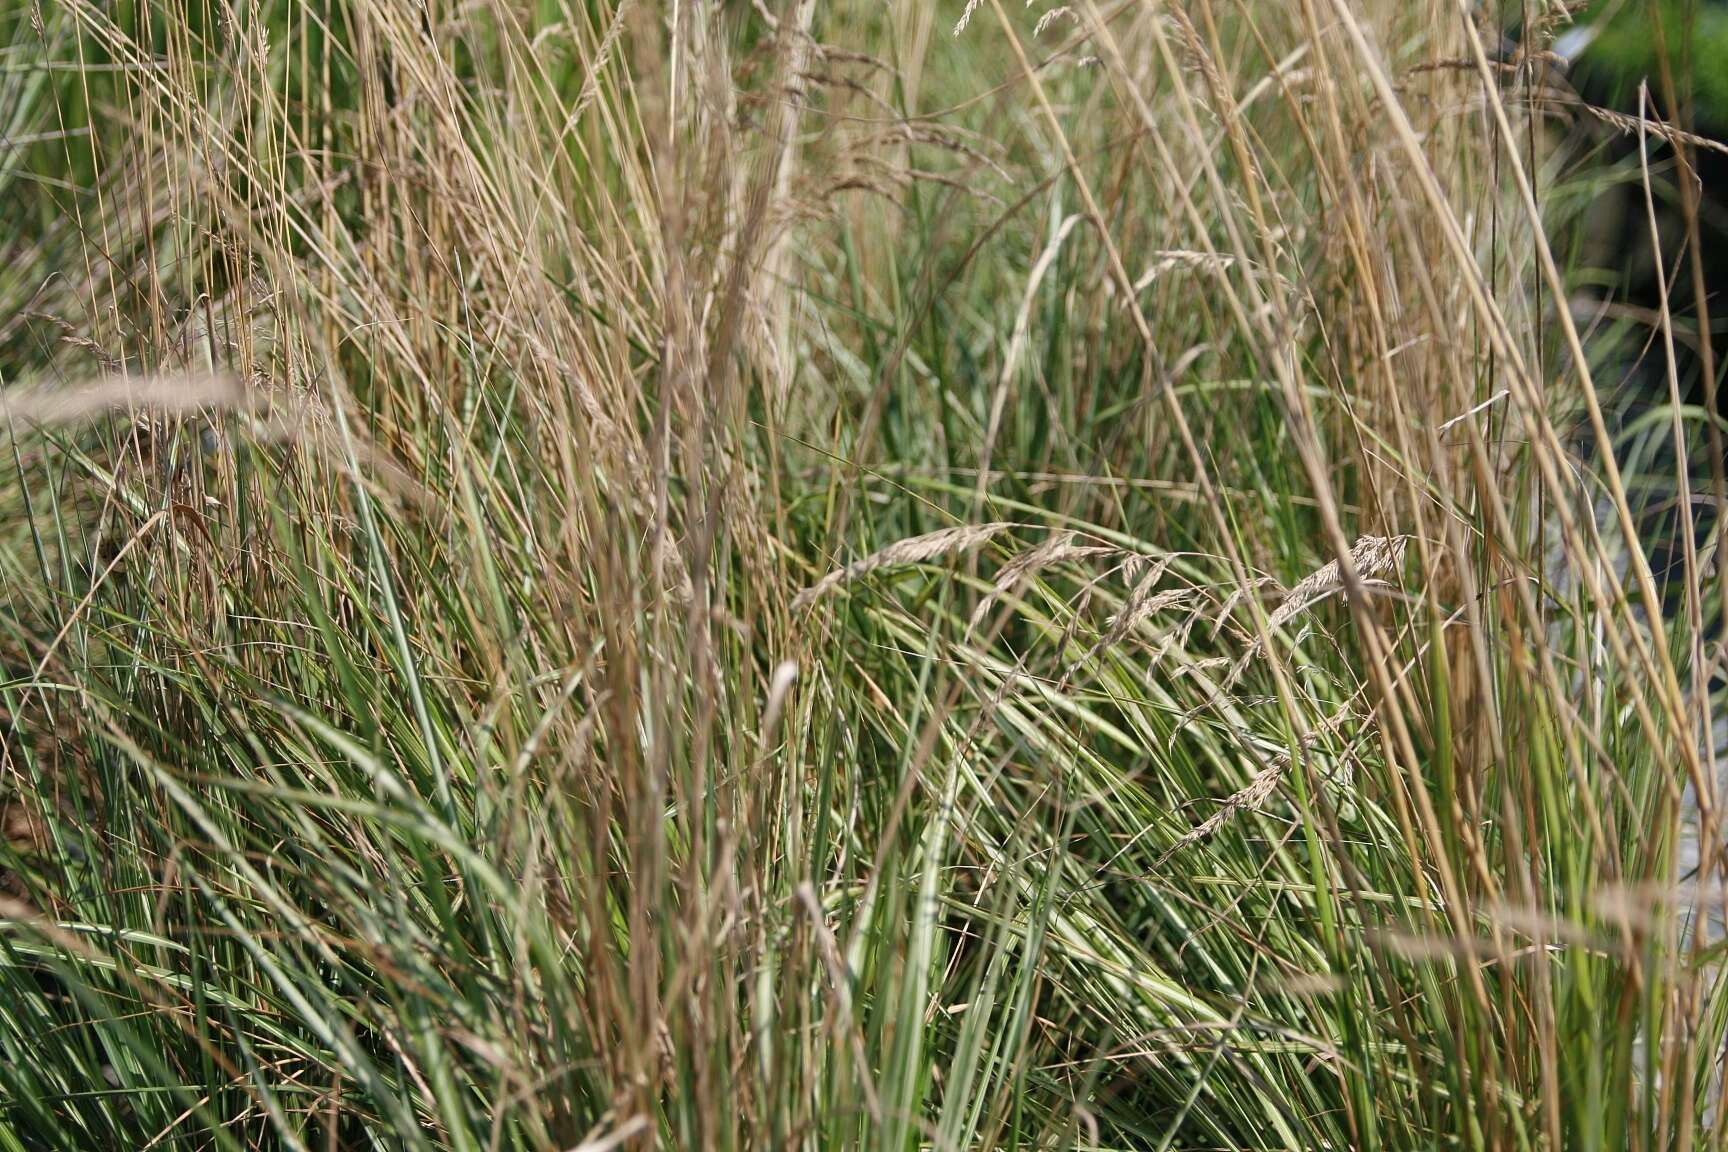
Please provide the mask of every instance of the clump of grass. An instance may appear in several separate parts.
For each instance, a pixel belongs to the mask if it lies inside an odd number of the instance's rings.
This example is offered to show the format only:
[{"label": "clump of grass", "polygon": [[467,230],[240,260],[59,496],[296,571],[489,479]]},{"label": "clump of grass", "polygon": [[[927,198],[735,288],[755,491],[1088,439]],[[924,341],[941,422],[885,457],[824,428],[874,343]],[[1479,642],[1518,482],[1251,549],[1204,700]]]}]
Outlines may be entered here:
[{"label": "clump of grass", "polygon": [[[1610,386],[1563,302],[1581,273],[1556,248],[1576,185],[1541,74],[1497,67],[1471,14],[1452,4],[854,5],[396,5],[280,0],[208,10],[58,1],[0,14],[0,191],[19,225],[0,238],[0,369],[9,477],[0,498],[0,1147],[600,1149],[634,1147],[1638,1148],[1720,1146],[1725,994],[1714,908],[1724,878],[1714,737],[1721,591],[1709,532],[1683,541],[1684,611],[1668,613],[1639,535],[1640,485],[1685,471],[1707,418],[1684,405],[1669,356],[1664,465],[1621,451],[1597,394]],[[118,414],[73,387],[94,377],[156,382]],[[245,382],[242,397],[163,389],[173,380]]]}]

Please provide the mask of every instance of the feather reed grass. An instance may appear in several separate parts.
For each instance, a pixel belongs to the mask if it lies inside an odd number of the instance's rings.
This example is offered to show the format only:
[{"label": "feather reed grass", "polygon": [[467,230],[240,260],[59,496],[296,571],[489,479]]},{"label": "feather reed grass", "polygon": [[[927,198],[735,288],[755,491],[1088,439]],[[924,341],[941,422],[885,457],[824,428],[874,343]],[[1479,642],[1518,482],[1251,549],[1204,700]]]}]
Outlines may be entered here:
[{"label": "feather reed grass", "polygon": [[[1708,324],[1667,307],[1581,331],[1566,302],[1612,272],[1583,263],[1595,191],[1632,180],[1668,278],[1690,274],[1657,214],[1700,212],[1681,163],[1710,143],[1641,116],[1637,171],[1605,171],[1595,153],[1624,123],[1572,107],[1535,68],[1505,68],[1474,5],[1337,0],[925,5],[266,1],[215,8],[47,0],[0,10],[0,461],[0,1149],[983,1149],[1728,1148],[1720,810],[1721,518],[1700,512],[1672,564],[1654,560],[1651,509],[1720,501],[1716,430],[1674,348]],[[1648,417],[1618,419],[1627,331],[1641,321],[1662,341]]]}]

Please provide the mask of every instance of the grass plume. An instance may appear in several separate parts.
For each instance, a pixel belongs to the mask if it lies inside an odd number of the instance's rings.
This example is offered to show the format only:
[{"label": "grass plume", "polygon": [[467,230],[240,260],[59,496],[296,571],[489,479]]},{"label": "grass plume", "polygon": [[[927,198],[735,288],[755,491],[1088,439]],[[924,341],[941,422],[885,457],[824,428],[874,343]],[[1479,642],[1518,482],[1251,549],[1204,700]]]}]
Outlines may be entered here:
[{"label": "grass plume", "polygon": [[[1634,186],[1657,251],[1702,141],[1676,118],[1639,120],[1636,168],[1601,159],[1620,123],[1579,111],[1540,54],[1560,15],[1532,16],[1529,66],[1502,67],[1497,31],[1470,4],[1344,0],[897,4],[276,0],[210,6],[49,0],[0,6],[0,461],[0,1149],[513,1149],[1683,1149],[1728,1147],[1719,764],[1722,586],[1717,483],[1692,484],[1718,434],[1676,349],[1708,324],[1665,307],[1581,327],[1568,302],[1609,273],[1588,263],[1588,212],[1603,184]],[[1625,348],[1665,350],[1629,409]],[[1652,523],[1696,528],[1658,548]]]}]

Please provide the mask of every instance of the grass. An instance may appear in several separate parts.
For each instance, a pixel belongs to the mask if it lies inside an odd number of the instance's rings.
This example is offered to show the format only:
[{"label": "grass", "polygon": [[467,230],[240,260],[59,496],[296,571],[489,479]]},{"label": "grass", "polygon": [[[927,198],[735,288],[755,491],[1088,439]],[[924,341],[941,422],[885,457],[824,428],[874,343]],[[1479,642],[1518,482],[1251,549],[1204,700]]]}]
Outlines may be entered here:
[{"label": "grass", "polygon": [[1722,659],[1714,519],[1653,566],[1639,540],[1651,481],[1711,508],[1724,487],[1692,361],[1657,354],[1652,414],[1623,429],[1611,346],[1699,331],[1690,315],[1579,330],[1567,294],[1588,280],[1573,226],[1603,181],[1630,185],[1651,216],[1676,183],[1667,147],[1614,169],[1595,160],[1610,129],[1559,98],[1546,71],[1502,69],[1464,4],[1328,1],[956,5],[262,1],[229,5],[43,0],[0,8],[0,377],[7,420],[0,505],[0,1148],[583,1149],[666,1147],[1695,1149],[1728,1145],[1720,1056],[1728,1037],[1712,687]]}]

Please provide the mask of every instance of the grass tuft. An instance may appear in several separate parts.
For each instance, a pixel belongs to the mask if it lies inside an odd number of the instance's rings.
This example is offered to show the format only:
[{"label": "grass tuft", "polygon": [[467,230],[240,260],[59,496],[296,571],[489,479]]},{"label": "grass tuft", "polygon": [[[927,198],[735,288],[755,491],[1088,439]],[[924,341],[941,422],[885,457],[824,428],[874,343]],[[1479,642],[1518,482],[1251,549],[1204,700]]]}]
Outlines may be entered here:
[{"label": "grass tuft", "polygon": [[[1685,307],[1582,307],[1618,270],[1594,257],[1592,205],[1620,189],[1665,283],[1704,274],[1663,237],[1699,231],[1690,165],[1714,146],[1681,123],[1583,107],[1543,55],[1563,16],[1531,17],[1517,62],[1471,5],[1356,1],[697,5],[267,0],[224,6],[45,0],[0,12],[0,703],[0,1148],[602,1150],[636,1148],[1686,1149],[1728,1146],[1720,749],[1722,480],[1710,341]],[[1625,129],[1640,155],[1615,166],[1607,144]]]}]

